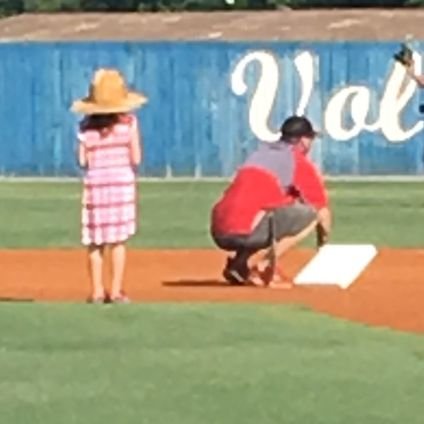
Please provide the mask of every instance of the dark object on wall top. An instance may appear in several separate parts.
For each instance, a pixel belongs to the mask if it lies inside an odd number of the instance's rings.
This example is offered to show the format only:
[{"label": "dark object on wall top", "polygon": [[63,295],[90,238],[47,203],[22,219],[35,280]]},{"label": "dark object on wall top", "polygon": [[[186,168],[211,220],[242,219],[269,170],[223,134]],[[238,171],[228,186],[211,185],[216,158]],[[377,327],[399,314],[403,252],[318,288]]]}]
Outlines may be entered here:
[{"label": "dark object on wall top", "polygon": [[403,65],[408,66],[412,64],[413,60],[413,54],[412,50],[406,43],[402,43],[401,47],[399,51],[393,55],[394,59],[399,62]]}]

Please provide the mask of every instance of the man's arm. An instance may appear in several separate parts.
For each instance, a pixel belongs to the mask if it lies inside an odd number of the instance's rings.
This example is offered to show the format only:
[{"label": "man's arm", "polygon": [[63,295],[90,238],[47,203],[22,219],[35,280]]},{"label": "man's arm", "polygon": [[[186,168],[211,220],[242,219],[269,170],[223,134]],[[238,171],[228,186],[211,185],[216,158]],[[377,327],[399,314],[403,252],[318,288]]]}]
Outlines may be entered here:
[{"label": "man's arm", "polygon": [[406,72],[408,76],[412,79],[422,88],[424,87],[424,75],[416,75],[414,71],[414,69],[413,62],[411,65],[406,67]]},{"label": "man's arm", "polygon": [[302,199],[316,209],[317,213],[317,246],[320,247],[327,242],[331,232],[332,226],[332,217],[327,192],[323,180],[313,164],[301,153],[295,152],[296,162],[296,167],[294,177],[294,185],[299,192]]}]

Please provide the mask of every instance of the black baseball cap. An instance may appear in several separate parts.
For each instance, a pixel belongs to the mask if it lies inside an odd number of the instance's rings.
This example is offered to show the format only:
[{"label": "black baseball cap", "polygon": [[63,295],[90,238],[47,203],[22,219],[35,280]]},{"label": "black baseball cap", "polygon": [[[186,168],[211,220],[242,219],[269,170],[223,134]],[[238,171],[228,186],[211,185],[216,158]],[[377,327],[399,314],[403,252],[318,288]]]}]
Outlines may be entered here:
[{"label": "black baseball cap", "polygon": [[281,127],[281,139],[286,140],[306,136],[314,137],[320,134],[313,128],[313,127],[310,121],[306,117],[300,116],[292,116],[285,120]]}]

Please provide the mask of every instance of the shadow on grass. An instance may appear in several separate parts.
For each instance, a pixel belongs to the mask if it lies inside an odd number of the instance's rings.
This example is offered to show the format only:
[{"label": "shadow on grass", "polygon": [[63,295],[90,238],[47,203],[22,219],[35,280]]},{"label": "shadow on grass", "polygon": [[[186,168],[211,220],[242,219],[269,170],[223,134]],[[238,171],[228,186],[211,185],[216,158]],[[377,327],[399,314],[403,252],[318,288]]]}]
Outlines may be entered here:
[{"label": "shadow on grass", "polygon": [[28,303],[35,302],[35,300],[31,298],[22,298],[4,297],[0,297],[0,303]]}]

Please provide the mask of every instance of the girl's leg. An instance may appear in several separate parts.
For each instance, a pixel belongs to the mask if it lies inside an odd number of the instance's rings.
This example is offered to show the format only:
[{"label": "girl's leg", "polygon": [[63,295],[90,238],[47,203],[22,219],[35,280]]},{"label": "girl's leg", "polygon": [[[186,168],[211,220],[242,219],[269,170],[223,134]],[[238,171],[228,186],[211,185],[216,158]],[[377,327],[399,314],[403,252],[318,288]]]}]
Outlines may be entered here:
[{"label": "girl's leg", "polygon": [[91,245],[88,249],[88,260],[90,279],[92,287],[92,300],[102,300],[105,296],[105,292],[102,279],[103,263],[104,246],[99,246]]},{"label": "girl's leg", "polygon": [[111,296],[112,300],[122,298],[122,294],[123,290],[122,288],[125,269],[126,257],[126,247],[124,243],[119,243],[111,245],[112,272],[112,287]]}]

